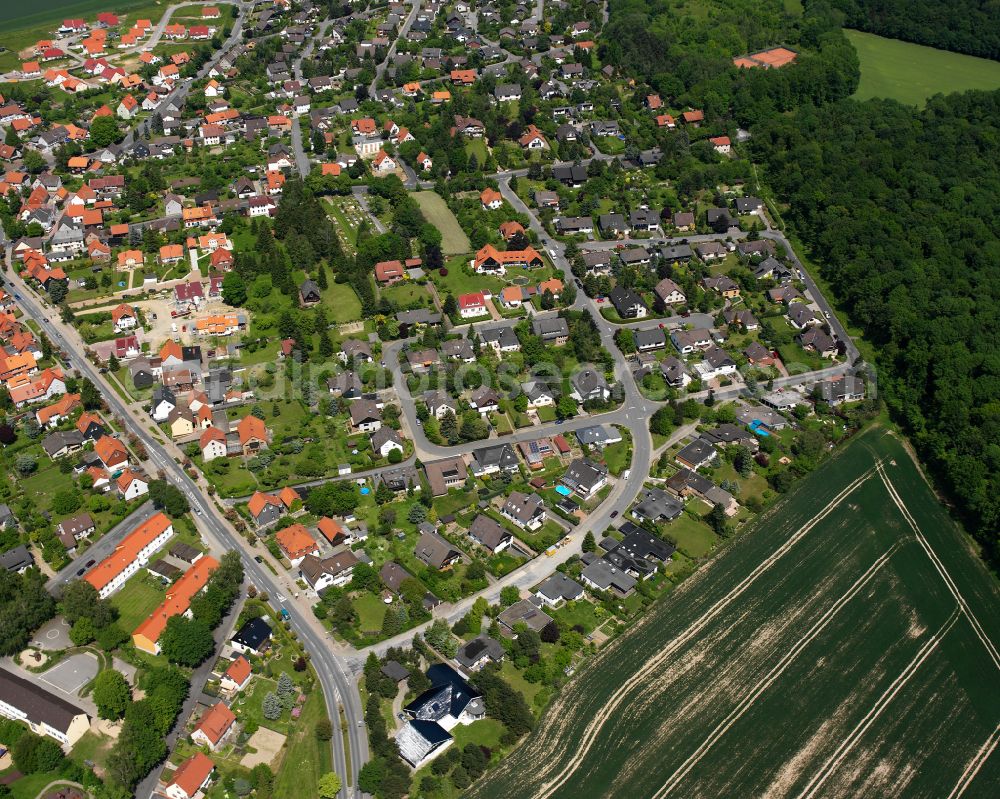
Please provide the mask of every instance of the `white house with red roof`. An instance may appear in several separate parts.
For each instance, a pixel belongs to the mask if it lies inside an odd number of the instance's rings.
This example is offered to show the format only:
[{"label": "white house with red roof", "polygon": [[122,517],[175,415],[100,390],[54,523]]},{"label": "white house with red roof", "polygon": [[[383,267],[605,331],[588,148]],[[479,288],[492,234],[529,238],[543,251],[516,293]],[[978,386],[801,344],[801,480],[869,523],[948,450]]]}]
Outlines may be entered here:
[{"label": "white house with red roof", "polygon": [[113,309],[111,313],[113,326],[116,332],[122,332],[133,329],[138,325],[138,317],[133,308],[125,304],[121,304]]},{"label": "white house with red roof", "polygon": [[460,295],[458,299],[459,314],[464,319],[473,318],[489,314],[486,297],[482,291]]}]

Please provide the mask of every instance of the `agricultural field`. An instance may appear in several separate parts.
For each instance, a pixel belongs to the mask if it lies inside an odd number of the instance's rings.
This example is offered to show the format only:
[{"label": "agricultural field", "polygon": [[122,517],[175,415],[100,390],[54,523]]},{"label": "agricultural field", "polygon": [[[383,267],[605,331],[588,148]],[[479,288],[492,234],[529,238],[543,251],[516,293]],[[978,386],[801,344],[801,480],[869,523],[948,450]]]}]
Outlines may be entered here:
[{"label": "agricultural field", "polygon": [[432,191],[422,191],[413,193],[413,197],[417,202],[428,221],[442,233],[442,251],[446,256],[469,252],[471,245],[467,236],[460,226],[457,220],[442,198]]},{"label": "agricultural field", "polygon": [[19,67],[22,60],[18,52],[44,38],[50,38],[63,19],[71,17],[82,17],[92,22],[98,12],[113,10],[127,22],[146,16],[156,23],[169,3],[160,3],[153,0],[122,0],[110,5],[104,0],[39,0],[30,4],[10,1],[0,3],[0,46],[6,50],[0,52],[0,72]]},{"label": "agricultural field", "polygon": [[910,105],[923,106],[927,98],[939,93],[946,94],[974,89],[991,90],[1000,87],[1000,62],[951,52],[847,29],[846,34],[858,52],[861,66],[861,79],[854,97],[860,100],[875,98],[891,98]]},{"label": "agricultural field", "polygon": [[639,624],[588,662],[549,708],[532,736],[469,794],[477,799],[541,799],[588,796],[664,799],[668,797],[981,797],[994,796],[1000,773],[1000,757],[990,757],[1000,742],[1000,696],[995,689],[1000,665],[1000,590],[938,502],[899,439],[879,426],[862,435],[799,486],[750,531],[657,604]]}]

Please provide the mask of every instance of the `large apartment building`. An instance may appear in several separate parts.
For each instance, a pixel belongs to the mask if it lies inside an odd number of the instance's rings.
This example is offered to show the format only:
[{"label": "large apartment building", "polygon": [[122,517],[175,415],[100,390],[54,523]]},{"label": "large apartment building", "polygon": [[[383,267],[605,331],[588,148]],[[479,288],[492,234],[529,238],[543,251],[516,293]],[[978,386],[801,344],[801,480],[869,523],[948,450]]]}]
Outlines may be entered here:
[{"label": "large apartment building", "polygon": [[162,513],[157,513],[126,536],[112,554],[92,568],[84,577],[98,592],[102,599],[109,596],[123,586],[127,580],[145,566],[151,555],[166,543],[173,534],[172,522]]}]

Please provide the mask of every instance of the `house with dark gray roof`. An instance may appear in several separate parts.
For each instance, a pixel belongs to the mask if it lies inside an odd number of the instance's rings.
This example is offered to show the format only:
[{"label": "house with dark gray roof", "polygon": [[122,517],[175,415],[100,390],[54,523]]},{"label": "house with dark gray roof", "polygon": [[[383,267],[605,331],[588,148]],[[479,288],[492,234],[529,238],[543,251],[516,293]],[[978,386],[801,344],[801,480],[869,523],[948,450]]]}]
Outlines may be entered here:
[{"label": "house with dark gray roof", "polygon": [[541,609],[538,604],[529,599],[522,599],[504,610],[496,619],[500,626],[501,633],[510,638],[517,638],[516,625],[525,624],[528,629],[538,632],[552,622],[552,618]]},{"label": "house with dark gray roof", "polygon": [[513,491],[500,510],[501,514],[522,529],[536,530],[545,522],[546,516],[544,500],[536,493],[528,494],[518,491]]},{"label": "house with dark gray roof", "polygon": [[660,363],[660,369],[665,381],[667,385],[676,388],[683,388],[693,380],[687,372],[685,364],[681,360],[674,356],[669,356]]},{"label": "house with dark gray roof", "polygon": [[535,596],[540,602],[549,607],[556,607],[565,601],[573,601],[582,597],[584,592],[583,587],[573,579],[560,572],[555,572],[535,588]]},{"label": "house with dark gray roof", "polygon": [[750,214],[763,208],[763,201],[759,198],[751,196],[740,197],[735,199],[735,207],[737,212],[742,215]]},{"label": "house with dark gray roof", "polygon": [[592,589],[604,592],[610,592],[622,597],[629,596],[634,590],[637,584],[637,580],[626,572],[615,566],[605,559],[601,558],[595,560],[584,569],[581,574],[581,579],[584,585]]},{"label": "house with dark gray roof", "polygon": [[590,498],[607,484],[608,471],[606,465],[596,463],[586,458],[580,458],[573,461],[560,479],[560,483],[585,500]]},{"label": "house with dark gray roof", "polygon": [[486,635],[481,635],[464,644],[456,651],[455,660],[466,672],[477,671],[490,662],[497,663],[501,662],[504,656],[504,648],[500,642]]},{"label": "house with dark gray roof", "polygon": [[468,535],[477,543],[495,555],[511,545],[513,537],[502,525],[492,518],[483,514],[478,514],[470,526]]},{"label": "house with dark gray roof", "polygon": [[820,314],[809,306],[802,302],[792,302],[788,307],[786,315],[791,325],[798,330],[804,330],[808,327],[822,324],[824,320]]},{"label": "house with dark gray roof", "polygon": [[619,286],[615,286],[608,295],[611,302],[619,316],[624,319],[636,319],[646,317],[649,313],[649,309],[640,295],[632,289]]},{"label": "house with dark gray roof", "polygon": [[595,401],[606,402],[610,396],[610,389],[604,375],[589,367],[576,372],[571,378],[570,382],[572,387],[571,396],[581,402]]},{"label": "house with dark gray roof", "polygon": [[509,443],[504,443],[499,445],[481,448],[473,451],[473,458],[471,466],[474,475],[478,477],[502,472],[515,473],[519,468],[519,462],[513,446]]},{"label": "house with dark gray roof", "polygon": [[46,436],[41,442],[42,447],[50,458],[55,459],[81,450],[85,440],[82,434],[76,430],[57,431]]},{"label": "house with dark gray roof", "polygon": [[595,447],[599,448],[622,441],[622,436],[618,429],[612,425],[593,425],[576,430],[575,435],[580,444],[584,446]]},{"label": "house with dark gray roof", "polygon": [[711,443],[704,439],[699,437],[681,449],[675,457],[676,461],[683,466],[695,471],[712,463],[717,457],[717,453]]},{"label": "house with dark gray roof", "polygon": [[666,344],[666,336],[663,329],[656,327],[646,329],[634,329],[632,332],[636,348],[640,352],[646,352],[665,348]]},{"label": "house with dark gray roof", "polygon": [[412,486],[415,491],[419,491],[421,487],[419,472],[413,465],[405,465],[379,472],[378,479],[392,490],[397,492],[406,490]]},{"label": "house with dark gray roof", "polygon": [[438,570],[449,567],[461,559],[462,553],[433,529],[424,529],[414,551],[416,558],[431,568]]},{"label": "house with dark gray roof", "polygon": [[638,497],[638,501],[631,511],[634,516],[641,520],[655,523],[671,521],[681,515],[684,507],[682,503],[662,489],[655,488],[644,488]]},{"label": "house with dark gray roof", "polygon": [[533,318],[531,325],[533,334],[539,336],[545,344],[549,345],[558,346],[565,344],[568,338],[569,332],[567,321],[561,317],[546,317],[544,318]]},{"label": "house with dark gray roof", "polygon": [[388,660],[380,669],[381,673],[398,684],[409,677],[410,673],[408,669],[396,660]]},{"label": "house with dark gray roof", "polygon": [[0,554],[0,568],[10,572],[22,573],[34,565],[33,557],[25,545],[18,545]]}]

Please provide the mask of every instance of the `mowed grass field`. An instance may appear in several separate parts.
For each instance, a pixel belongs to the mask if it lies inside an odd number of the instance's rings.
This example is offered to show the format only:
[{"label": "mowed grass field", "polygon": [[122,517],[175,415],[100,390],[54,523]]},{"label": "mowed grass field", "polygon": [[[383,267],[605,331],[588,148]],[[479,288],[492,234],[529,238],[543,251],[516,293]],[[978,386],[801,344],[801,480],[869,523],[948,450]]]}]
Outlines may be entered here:
[{"label": "mowed grass field", "polygon": [[419,205],[427,220],[441,232],[443,238],[442,245],[442,250],[445,255],[452,255],[469,252],[471,248],[470,242],[454,215],[440,196],[432,191],[420,191],[412,195]]},{"label": "mowed grass field", "polygon": [[1000,693],[996,689],[1000,675],[1000,596],[997,586],[937,501],[899,440],[878,427],[855,440],[764,517],[758,526],[662,600],[638,625],[587,663],[549,708],[532,736],[469,794],[477,799],[574,799],[581,796],[638,799],[677,797],[758,797],[804,799],[835,797],[993,797],[1000,778]]},{"label": "mowed grass field", "polygon": [[927,98],[939,93],[946,94],[973,89],[989,90],[1000,88],[1000,62],[946,51],[853,30],[845,31],[860,57],[861,79],[854,98],[861,100],[873,98],[891,98],[910,105],[923,106]]}]

